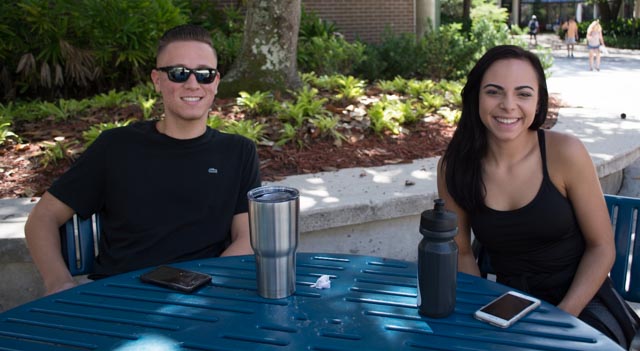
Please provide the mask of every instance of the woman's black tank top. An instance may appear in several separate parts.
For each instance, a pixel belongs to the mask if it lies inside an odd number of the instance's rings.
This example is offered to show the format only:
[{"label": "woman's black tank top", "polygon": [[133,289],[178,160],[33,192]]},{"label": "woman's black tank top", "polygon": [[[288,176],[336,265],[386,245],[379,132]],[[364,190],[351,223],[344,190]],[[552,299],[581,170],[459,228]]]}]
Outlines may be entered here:
[{"label": "woman's black tank top", "polygon": [[496,272],[498,282],[527,292],[550,303],[558,304],[566,293],[576,272],[580,260],[584,252],[584,239],[576,219],[573,207],[568,199],[560,193],[551,181],[548,172],[546,158],[545,135],[543,130],[538,130],[538,138],[542,161],[543,180],[537,193],[533,200],[522,208],[508,211],[498,211],[483,205],[479,211],[470,215],[470,224],[476,238],[481,242],[488,252],[493,268]]}]

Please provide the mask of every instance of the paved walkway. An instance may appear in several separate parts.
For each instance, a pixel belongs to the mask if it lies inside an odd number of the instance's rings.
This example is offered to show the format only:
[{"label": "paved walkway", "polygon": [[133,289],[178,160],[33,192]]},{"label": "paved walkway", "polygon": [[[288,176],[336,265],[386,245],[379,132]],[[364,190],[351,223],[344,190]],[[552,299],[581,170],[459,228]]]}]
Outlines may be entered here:
[{"label": "paved walkway", "polygon": [[[638,103],[640,83],[640,52],[632,50],[609,49],[609,54],[601,57],[601,71],[590,71],[588,53],[584,45],[577,45],[573,59],[566,56],[566,46],[553,50],[554,62],[548,82],[550,92],[560,94],[563,101],[572,107],[598,110],[598,116],[620,117],[624,112],[628,118],[640,120],[640,104]],[[542,35],[538,42],[548,48],[553,40],[553,35]]]},{"label": "paved walkway", "polygon": [[[589,115],[597,117],[624,118],[630,121],[640,121],[640,70],[640,51],[608,48],[609,54],[601,56],[601,71],[590,71],[588,53],[585,45],[576,45],[573,58],[567,57],[566,45],[559,48],[555,45],[559,39],[554,35],[540,35],[539,44],[546,48],[552,48],[554,63],[551,69],[551,75],[548,79],[548,88],[551,93],[558,93],[565,104],[571,107],[561,109],[560,121],[564,118],[571,118],[578,115]],[[625,169],[625,180],[619,194],[627,196],[640,197],[640,158],[635,163]],[[640,138],[640,130],[631,125],[629,138]],[[611,145],[618,143],[623,136],[611,135]],[[582,138],[585,143],[589,142],[589,138]]]}]

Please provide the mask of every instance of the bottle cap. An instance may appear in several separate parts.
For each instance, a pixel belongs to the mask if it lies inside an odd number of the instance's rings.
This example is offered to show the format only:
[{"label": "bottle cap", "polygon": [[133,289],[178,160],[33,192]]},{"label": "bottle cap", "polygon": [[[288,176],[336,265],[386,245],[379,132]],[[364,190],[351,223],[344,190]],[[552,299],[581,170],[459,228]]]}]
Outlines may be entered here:
[{"label": "bottle cap", "polygon": [[[444,200],[440,199],[436,199],[434,202],[434,209],[421,212],[420,231],[423,235],[427,234],[430,236],[434,236],[434,232],[448,232],[455,231],[457,227],[457,217],[455,213],[444,208]],[[453,235],[449,234],[442,237],[442,239],[451,237],[455,235],[455,232]],[[435,237],[439,237],[436,233]]]}]

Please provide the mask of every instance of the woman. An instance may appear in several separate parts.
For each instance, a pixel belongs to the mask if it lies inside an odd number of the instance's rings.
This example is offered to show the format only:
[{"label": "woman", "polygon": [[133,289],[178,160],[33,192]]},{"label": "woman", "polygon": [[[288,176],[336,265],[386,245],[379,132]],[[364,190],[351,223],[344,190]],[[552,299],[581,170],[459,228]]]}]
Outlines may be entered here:
[{"label": "woman", "polygon": [[598,72],[600,69],[600,45],[604,46],[604,42],[602,32],[602,28],[598,20],[596,18],[589,26],[587,30],[587,45],[589,52],[589,60],[590,70],[593,71],[594,67],[594,54],[595,56],[595,62],[596,60],[595,68]]},{"label": "woman", "polygon": [[[463,110],[458,127],[438,167],[438,189],[448,208],[458,214],[459,271],[480,275],[471,246],[471,230],[487,251],[499,282],[528,293],[551,303],[594,326],[613,339],[626,346],[627,339],[609,307],[605,306],[600,295],[605,294],[608,300],[613,290],[607,277],[613,263],[615,252],[612,230],[603,195],[594,166],[585,147],[577,137],[540,129],[546,118],[548,106],[548,95],[543,68],[537,56],[517,46],[504,45],[492,48],[481,58],[470,72],[462,94]],[[614,303],[627,309],[623,300]]]}]

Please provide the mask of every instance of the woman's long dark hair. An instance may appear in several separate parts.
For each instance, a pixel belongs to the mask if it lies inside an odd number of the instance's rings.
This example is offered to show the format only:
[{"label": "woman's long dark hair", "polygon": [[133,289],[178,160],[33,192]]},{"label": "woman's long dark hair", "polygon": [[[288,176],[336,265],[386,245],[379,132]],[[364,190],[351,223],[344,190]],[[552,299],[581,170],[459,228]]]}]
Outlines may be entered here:
[{"label": "woman's long dark hair", "polygon": [[538,83],[538,104],[535,117],[529,129],[536,130],[540,128],[546,120],[548,107],[548,93],[544,70],[538,57],[534,54],[518,46],[508,45],[501,45],[488,50],[479,60],[467,76],[467,82],[462,92],[462,113],[457,128],[443,157],[442,168],[438,171],[445,171],[445,179],[448,192],[462,209],[469,213],[476,211],[484,202],[485,187],[482,178],[481,160],[485,157],[487,150],[487,131],[479,116],[479,101],[480,85],[484,75],[488,68],[497,61],[507,59],[518,59],[530,62],[536,72]]}]

